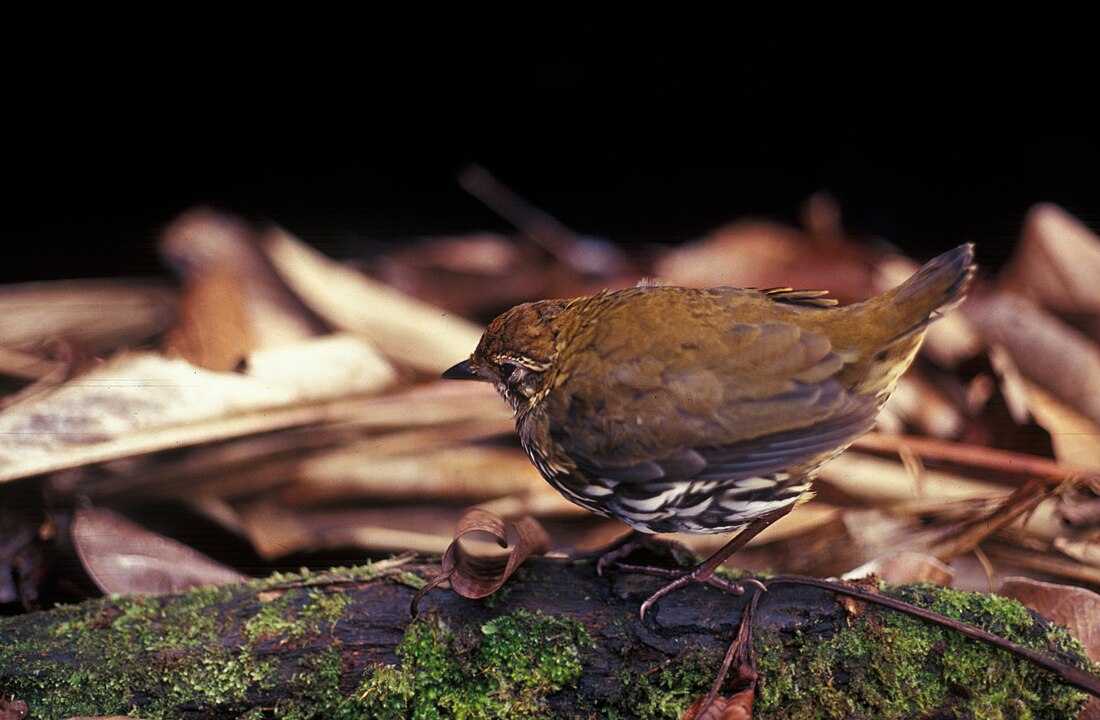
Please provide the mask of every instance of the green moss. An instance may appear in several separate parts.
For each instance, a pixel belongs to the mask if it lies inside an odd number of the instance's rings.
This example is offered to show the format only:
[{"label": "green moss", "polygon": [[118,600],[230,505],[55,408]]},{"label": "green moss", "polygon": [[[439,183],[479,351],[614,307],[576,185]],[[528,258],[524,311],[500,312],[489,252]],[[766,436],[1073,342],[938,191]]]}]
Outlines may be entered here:
[{"label": "green moss", "polygon": [[[841,628],[830,637],[804,638],[801,633],[786,634],[758,632],[755,641],[760,676],[765,679],[758,696],[757,711],[761,717],[798,719],[873,717],[884,720],[930,717],[979,717],[994,720],[1051,720],[1074,717],[1086,696],[1060,683],[1054,676],[1007,653],[954,632],[893,611],[867,607],[865,621]],[[1022,605],[1005,598],[947,590],[930,585],[891,589],[887,594],[973,624],[1031,648],[1080,664],[1083,648],[1063,630],[1039,623]]]},{"label": "green moss", "polygon": [[467,718],[522,718],[546,716],[545,696],[577,681],[582,673],[583,650],[592,644],[580,623],[572,621],[519,611],[487,622],[477,631],[453,631],[441,623],[426,621],[412,624],[397,651],[403,665],[379,667],[362,685],[356,707],[361,717],[427,720],[444,717]]},{"label": "green moss", "polygon": [[[352,676],[339,646],[304,656],[283,650],[331,633],[347,615],[349,599],[331,582],[347,582],[346,570],[271,578],[235,588],[209,589],[160,598],[119,598],[52,610],[47,620],[19,623],[27,630],[0,636],[0,671],[33,662],[38,676],[0,681],[0,692],[29,701],[36,718],[135,713],[147,718],[179,718],[181,708],[290,719],[542,717],[569,703],[568,694],[552,695],[579,683],[590,638],[578,622],[519,611],[476,626],[451,628],[434,618],[412,623],[397,649],[400,664],[379,666],[362,678]],[[877,718],[980,717],[995,720],[1073,717],[1084,695],[1059,684],[1052,675],[985,645],[901,614],[868,606],[859,620],[846,624],[809,618],[801,633],[757,630],[755,647],[762,684],[757,706],[759,718]],[[580,713],[609,718],[676,718],[709,687],[725,650],[724,643],[709,643],[706,652],[685,641],[686,651],[674,662],[655,662],[651,670],[600,686],[606,705]],[[1083,663],[1081,647],[1058,628],[1038,623],[1024,607],[1003,598],[917,586],[887,590],[890,594],[980,626],[1065,661]],[[633,616],[622,616],[603,626],[600,637],[605,647],[637,648]],[[236,598],[238,635],[228,644],[222,636],[228,623],[216,607]],[[277,687],[288,697],[261,713],[254,699]],[[370,569],[360,572],[365,581],[377,575]],[[42,661],[43,657],[66,658],[68,662]]]},{"label": "green moss", "polygon": [[[245,653],[231,653],[219,647],[216,617],[201,610],[212,594],[202,592],[194,605],[188,601],[195,595],[160,598],[129,597],[112,599],[113,606],[101,601],[53,611],[68,616],[37,641],[38,654],[75,660],[70,663],[34,661],[39,670],[35,677],[6,682],[7,694],[27,699],[37,717],[126,713],[140,707],[142,714],[151,717],[169,717],[182,698],[210,705],[229,703],[242,699],[250,683],[261,680],[266,669]],[[16,645],[0,650],[0,666],[22,661],[24,649]],[[134,688],[161,688],[160,701],[146,705],[134,693]],[[211,648],[195,653],[195,646]]]},{"label": "green moss", "polygon": [[665,719],[674,720],[681,717],[690,705],[709,690],[721,661],[717,653],[706,653],[699,652],[686,654],[674,662],[667,662],[640,676],[623,672],[619,677],[623,691],[619,705],[623,717]]},{"label": "green moss", "polygon": [[[5,694],[27,700],[37,718],[135,713],[151,718],[178,718],[180,708],[248,708],[248,698],[282,684],[278,654],[264,649],[272,643],[285,644],[332,631],[345,612],[349,601],[343,593],[309,586],[300,576],[273,582],[270,578],[234,588],[206,588],[164,597],[117,597],[52,610],[47,630],[25,644],[10,642],[0,644],[0,669],[33,661],[38,673],[2,682]],[[241,622],[241,637],[238,645],[225,643],[225,619],[217,608],[232,601],[235,592],[261,599]],[[66,658],[68,662],[42,661],[42,657]]]}]

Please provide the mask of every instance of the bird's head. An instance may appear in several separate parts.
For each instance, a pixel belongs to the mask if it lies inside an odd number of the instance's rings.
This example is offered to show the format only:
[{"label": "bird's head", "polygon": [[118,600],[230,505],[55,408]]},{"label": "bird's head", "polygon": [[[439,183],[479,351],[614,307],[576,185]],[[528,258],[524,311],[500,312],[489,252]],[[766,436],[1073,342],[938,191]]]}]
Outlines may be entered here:
[{"label": "bird's head", "polygon": [[445,379],[479,380],[492,383],[512,407],[517,416],[525,414],[540,403],[550,386],[552,369],[557,353],[558,316],[567,304],[564,300],[545,300],[517,306],[500,315],[490,323],[470,358],[453,366],[442,374]]}]

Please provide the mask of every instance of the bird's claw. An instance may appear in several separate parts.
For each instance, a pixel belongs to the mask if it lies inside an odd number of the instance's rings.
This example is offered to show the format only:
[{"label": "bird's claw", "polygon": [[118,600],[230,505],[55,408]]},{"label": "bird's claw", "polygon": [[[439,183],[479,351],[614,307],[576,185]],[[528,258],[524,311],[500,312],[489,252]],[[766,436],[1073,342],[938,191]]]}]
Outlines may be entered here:
[{"label": "bird's claw", "polygon": [[[678,575],[670,582],[660,588],[646,599],[640,607],[639,612],[640,619],[644,620],[647,613],[655,604],[659,600],[672,591],[692,583],[706,583],[736,597],[744,594],[746,585],[752,586],[762,592],[767,592],[766,584],[754,578],[748,578],[738,581],[728,581],[715,576],[711,573],[699,573],[700,567]],[[620,566],[651,574],[668,576],[665,569],[636,566]]]}]

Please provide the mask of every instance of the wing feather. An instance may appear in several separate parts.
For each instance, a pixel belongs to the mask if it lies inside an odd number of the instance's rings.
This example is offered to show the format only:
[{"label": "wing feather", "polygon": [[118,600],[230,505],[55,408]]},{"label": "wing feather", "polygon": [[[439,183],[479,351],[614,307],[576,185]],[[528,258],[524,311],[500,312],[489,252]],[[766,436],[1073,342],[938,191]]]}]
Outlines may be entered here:
[{"label": "wing feather", "polygon": [[553,395],[559,405],[549,417],[565,419],[550,427],[551,434],[579,469],[591,476],[621,483],[668,482],[692,479],[734,480],[776,473],[829,454],[871,429],[879,408],[873,399],[849,392],[834,378],[844,365],[825,336],[789,323],[739,323],[720,328],[685,324],[674,333],[651,332],[642,341],[645,347],[621,343],[600,343],[598,335],[575,354],[598,353],[588,360],[610,364],[613,370],[589,382],[583,372],[570,373]]}]

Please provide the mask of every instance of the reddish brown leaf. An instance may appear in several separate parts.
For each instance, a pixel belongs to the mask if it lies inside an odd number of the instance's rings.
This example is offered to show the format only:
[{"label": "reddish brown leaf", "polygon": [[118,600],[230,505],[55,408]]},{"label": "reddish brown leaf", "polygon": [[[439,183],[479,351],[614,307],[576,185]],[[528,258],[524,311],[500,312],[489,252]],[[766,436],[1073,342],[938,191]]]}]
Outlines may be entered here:
[{"label": "reddish brown leaf", "polygon": [[[269,348],[302,341],[323,333],[327,330],[283,282],[259,248],[256,233],[239,219],[203,208],[197,208],[182,214],[166,229],[159,246],[166,260],[182,277],[190,295],[197,296],[191,309],[199,313],[192,324],[213,322],[219,325],[217,342],[233,345],[240,341],[224,333],[237,324],[245,328],[250,349]],[[213,294],[203,287],[208,280],[220,275],[233,289],[228,295],[224,288]],[[188,332],[207,332],[192,326]]]},{"label": "reddish brown leaf", "polygon": [[240,280],[236,273],[222,269],[198,276],[187,285],[181,300],[178,323],[166,337],[164,345],[166,352],[178,355],[197,366],[216,371],[231,371],[237,367],[253,348],[252,339],[243,302]]},{"label": "reddish brown leaf", "polygon": [[653,269],[658,278],[677,284],[695,287],[730,285],[741,287],[792,287],[796,289],[820,289],[829,291],[829,297],[847,303],[866,299],[875,282],[875,253],[864,246],[833,237],[811,237],[797,230],[767,221],[740,220],[719,228],[700,240],[686,244],[668,253],[656,262]]},{"label": "reddish brown leaf", "polygon": [[998,594],[1015,599],[1050,620],[1066,627],[1084,645],[1087,655],[1094,660],[1100,660],[1100,595],[1084,588],[1060,584],[1041,582],[1022,577],[1010,577],[1002,584]]},{"label": "reddish brown leaf", "polygon": [[696,700],[680,720],[751,720],[753,715],[754,689],[746,689],[728,698],[718,695],[709,699],[705,696]]},{"label": "reddish brown leaf", "polygon": [[0,696],[0,720],[21,720],[27,716],[29,711],[28,707],[25,701],[19,700],[9,700]]},{"label": "reddish brown leaf", "polygon": [[538,521],[527,515],[513,522],[507,522],[498,515],[479,508],[471,508],[459,519],[454,535],[455,539],[447,549],[442,562],[442,574],[418,592],[411,604],[412,614],[416,614],[419,601],[431,589],[448,581],[453,590],[461,596],[474,599],[488,596],[500,588],[525,559],[533,554],[546,553],[550,547],[550,538]]},{"label": "reddish brown leaf", "polygon": [[[443,573],[452,575],[450,581],[454,591],[466,598],[481,598],[495,592],[528,556],[547,552],[550,547],[550,537],[534,517],[525,516],[514,522],[506,522],[498,516],[478,508],[473,508],[460,519],[453,542],[443,557]],[[503,552],[493,550],[486,540],[490,536]]]}]

